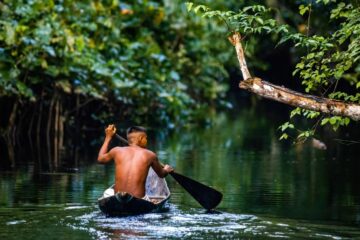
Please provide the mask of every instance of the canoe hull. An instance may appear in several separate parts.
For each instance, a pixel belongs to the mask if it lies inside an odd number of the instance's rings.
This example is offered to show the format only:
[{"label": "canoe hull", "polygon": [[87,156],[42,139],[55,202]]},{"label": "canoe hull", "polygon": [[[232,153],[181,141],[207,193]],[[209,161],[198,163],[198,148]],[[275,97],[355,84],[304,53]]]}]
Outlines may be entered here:
[{"label": "canoe hull", "polygon": [[127,193],[123,194],[119,193],[114,194],[114,185],[109,188],[105,190],[102,197],[98,199],[98,203],[100,210],[108,216],[117,216],[119,217],[124,216],[135,215],[153,212],[162,212],[166,210],[165,205],[169,199],[171,194],[166,182],[164,178],[159,178],[152,168],[150,168],[148,174],[146,181],[145,187],[146,191],[146,195],[151,201],[146,200],[137,198]]},{"label": "canoe hull", "polygon": [[154,212],[162,212],[166,210],[165,205],[169,198],[167,198],[156,204],[152,203],[152,202],[141,199],[134,197],[129,194],[122,195],[118,193],[112,196],[99,199],[98,203],[100,210],[108,216],[115,217],[127,216],[134,215],[142,214]]}]

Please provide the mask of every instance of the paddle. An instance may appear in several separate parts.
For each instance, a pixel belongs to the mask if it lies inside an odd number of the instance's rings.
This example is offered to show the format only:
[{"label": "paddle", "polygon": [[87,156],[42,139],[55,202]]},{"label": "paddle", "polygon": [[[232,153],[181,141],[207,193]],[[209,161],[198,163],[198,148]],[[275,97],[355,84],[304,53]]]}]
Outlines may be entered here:
[{"label": "paddle", "polygon": [[[178,173],[173,172],[169,174],[189,193],[202,207],[203,207],[208,210],[214,209],[221,201],[222,199],[222,193],[214,189],[196,181],[192,179],[182,175]],[[115,133],[115,137],[122,142],[127,145],[128,145],[128,141],[126,139],[122,137]]]}]

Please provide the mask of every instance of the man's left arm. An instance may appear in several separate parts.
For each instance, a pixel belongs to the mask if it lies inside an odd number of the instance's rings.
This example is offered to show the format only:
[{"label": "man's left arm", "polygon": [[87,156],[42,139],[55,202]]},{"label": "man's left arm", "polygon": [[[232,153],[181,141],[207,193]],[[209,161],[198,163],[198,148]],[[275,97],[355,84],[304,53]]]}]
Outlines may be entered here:
[{"label": "man's left arm", "polygon": [[101,147],[99,152],[97,161],[100,163],[106,163],[113,159],[113,156],[111,151],[108,152],[108,148],[111,141],[112,137],[116,132],[116,129],[114,125],[108,125],[108,126],[105,130],[105,138],[102,147]]},{"label": "man's left arm", "polygon": [[171,166],[166,164],[167,165],[162,165],[158,160],[156,155],[154,155],[152,159],[152,161],[151,166],[156,173],[160,178],[163,178],[167,176],[169,172],[170,173],[174,171],[174,170]]}]

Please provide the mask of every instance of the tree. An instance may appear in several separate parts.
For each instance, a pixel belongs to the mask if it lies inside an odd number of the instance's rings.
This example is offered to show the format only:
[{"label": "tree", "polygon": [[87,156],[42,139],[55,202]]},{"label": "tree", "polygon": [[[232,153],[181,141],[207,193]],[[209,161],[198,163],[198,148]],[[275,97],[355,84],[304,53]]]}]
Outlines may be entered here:
[{"label": "tree", "polygon": [[11,165],[15,165],[14,145],[30,146],[28,151],[34,154],[33,158],[52,171],[62,164],[61,159],[76,159],[79,147],[86,146],[100,136],[103,125],[110,122],[121,123],[123,128],[130,124],[140,124],[165,128],[188,124],[202,120],[206,117],[205,113],[212,107],[226,106],[224,99],[227,87],[225,81],[227,74],[222,64],[232,55],[224,53],[221,58],[212,53],[220,53],[221,45],[213,44],[211,40],[225,28],[219,28],[215,31],[203,31],[215,25],[204,21],[195,20],[186,13],[186,8],[177,1],[147,1],[91,0],[73,1],[35,0],[31,1],[15,0],[5,0],[0,2],[0,134],[6,143]]},{"label": "tree", "polygon": [[[357,78],[360,67],[359,63],[360,55],[360,47],[358,43],[360,39],[360,7],[355,4],[340,3],[336,5],[327,0],[318,0],[316,4],[326,4],[331,11],[330,21],[336,21],[337,28],[332,32],[328,32],[322,35],[291,32],[289,26],[277,23],[273,17],[274,14],[272,10],[260,5],[247,6],[237,12],[212,10],[204,5],[195,6],[191,3],[187,3],[188,11],[201,12],[203,17],[216,18],[225,23],[229,29],[229,40],[235,48],[244,80],[240,82],[239,87],[264,97],[297,107],[290,116],[301,115],[308,118],[318,118],[322,125],[331,124],[335,130],[342,125],[348,125],[351,120],[356,121],[360,120],[360,94],[357,90],[360,86],[360,82]],[[294,75],[298,76],[305,87],[305,91],[312,94],[304,94],[266,82],[256,77],[252,77],[246,63],[245,54],[242,45],[246,38],[262,33],[282,35],[278,45],[290,40],[295,43],[295,47],[306,49],[306,53],[301,58],[294,71]],[[300,5],[300,14],[310,14],[311,4],[307,6]],[[314,134],[314,129],[298,134],[298,140]],[[348,83],[347,90],[337,89],[340,81]],[[285,130],[294,128],[294,125],[288,122],[280,129]],[[284,133],[281,138],[287,138],[288,134]]]}]

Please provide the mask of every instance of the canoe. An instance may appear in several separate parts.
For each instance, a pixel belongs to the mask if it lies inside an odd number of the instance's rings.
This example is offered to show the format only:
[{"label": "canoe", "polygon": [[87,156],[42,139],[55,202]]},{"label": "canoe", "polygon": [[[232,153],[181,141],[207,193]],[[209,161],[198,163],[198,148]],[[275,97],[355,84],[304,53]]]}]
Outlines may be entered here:
[{"label": "canoe", "polygon": [[117,217],[135,215],[156,212],[161,212],[166,210],[166,205],[171,195],[168,187],[166,182],[164,178],[159,178],[155,172],[150,167],[145,186],[146,192],[146,196],[148,196],[148,200],[141,199],[133,196],[127,193],[114,193],[114,185],[105,190],[102,196],[98,200],[98,205],[101,211],[108,216]]}]

